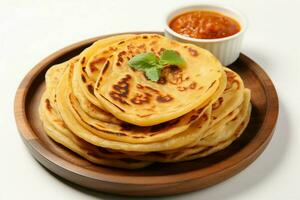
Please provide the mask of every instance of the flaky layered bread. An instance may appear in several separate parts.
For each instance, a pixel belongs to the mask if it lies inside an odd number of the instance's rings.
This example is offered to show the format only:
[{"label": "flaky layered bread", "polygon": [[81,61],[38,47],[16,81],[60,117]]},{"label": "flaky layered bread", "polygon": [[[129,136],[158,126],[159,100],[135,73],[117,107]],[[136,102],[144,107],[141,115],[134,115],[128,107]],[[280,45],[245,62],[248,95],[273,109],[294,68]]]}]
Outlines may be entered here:
[{"label": "flaky layered bread", "polygon": [[[178,162],[203,157],[225,148],[238,138],[249,122],[251,110],[250,97],[250,91],[246,89],[240,76],[232,70],[221,66],[217,59],[207,51],[196,46],[177,42],[156,34],[142,34],[134,35],[119,35],[100,40],[84,50],[81,54],[65,62],[51,67],[46,74],[46,89],[40,103],[40,116],[46,132],[52,139],[90,161],[96,164],[121,168],[134,169],[145,167],[155,162]],[[158,56],[167,48],[176,51],[186,62],[185,67],[171,66],[166,66],[162,71],[160,79],[156,82],[148,79],[142,71],[135,70],[128,65],[128,60],[139,53],[152,52]]]}]

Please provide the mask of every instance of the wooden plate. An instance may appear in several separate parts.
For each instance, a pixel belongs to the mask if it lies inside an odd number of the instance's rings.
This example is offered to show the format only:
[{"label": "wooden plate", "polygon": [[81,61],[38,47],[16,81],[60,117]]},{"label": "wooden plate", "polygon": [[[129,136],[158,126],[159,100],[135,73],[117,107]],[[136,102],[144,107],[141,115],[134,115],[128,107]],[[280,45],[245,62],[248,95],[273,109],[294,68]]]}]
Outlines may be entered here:
[{"label": "wooden plate", "polygon": [[92,164],[78,156],[62,146],[49,139],[43,130],[41,122],[38,115],[38,106],[41,95],[45,88],[45,73],[48,68],[54,64],[64,61],[78,54],[85,48],[92,44],[95,40],[107,37],[107,35],[83,41],[67,47],[51,55],[39,63],[29,72],[20,85],[17,91],[15,99],[15,118],[21,136],[24,142],[34,157],[44,166],[56,174],[72,182],[82,186],[104,192],[126,195],[143,196],[152,196],[167,195],[187,192],[196,190],[213,185],[226,179],[234,175],[242,170],[256,159],[260,155],[267,145],[271,138],[276,122],[278,114],[278,98],[274,87],[270,79],[260,66],[245,55],[241,54],[238,60],[229,67],[240,74],[244,81],[246,86],[251,89],[252,93],[251,101],[253,106],[251,118],[250,122],[247,128],[240,138],[227,148],[208,157],[186,162],[171,164],[155,164],[142,170],[132,171],[105,167]]}]

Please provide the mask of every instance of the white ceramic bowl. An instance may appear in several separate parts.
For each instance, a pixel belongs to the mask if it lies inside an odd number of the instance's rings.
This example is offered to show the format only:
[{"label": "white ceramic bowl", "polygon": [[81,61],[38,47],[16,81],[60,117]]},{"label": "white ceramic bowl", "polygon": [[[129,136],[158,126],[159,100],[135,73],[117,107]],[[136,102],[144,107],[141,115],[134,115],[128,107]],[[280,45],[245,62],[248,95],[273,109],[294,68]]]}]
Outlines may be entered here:
[{"label": "white ceramic bowl", "polygon": [[[208,50],[214,54],[220,61],[225,67],[233,63],[239,56],[241,49],[241,45],[244,33],[247,27],[247,21],[245,17],[238,11],[231,8],[216,5],[200,4],[198,5],[194,5],[183,7],[173,11],[167,15],[165,22],[165,35],[170,38],[183,42],[192,43]],[[191,11],[195,11],[196,10],[208,10],[218,12],[224,15],[232,18],[239,22],[241,29],[238,33],[228,37],[215,39],[199,39],[193,38],[179,34],[172,30],[169,26],[170,21],[175,17],[181,14]]]}]

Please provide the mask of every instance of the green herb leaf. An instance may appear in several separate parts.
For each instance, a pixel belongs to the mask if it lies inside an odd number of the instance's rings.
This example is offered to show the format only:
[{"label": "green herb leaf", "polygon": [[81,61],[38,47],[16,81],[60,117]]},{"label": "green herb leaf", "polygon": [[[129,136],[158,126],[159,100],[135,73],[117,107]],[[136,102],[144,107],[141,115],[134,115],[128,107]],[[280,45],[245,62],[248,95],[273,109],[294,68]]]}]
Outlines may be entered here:
[{"label": "green herb leaf", "polygon": [[185,62],[184,60],[176,51],[170,50],[165,50],[161,55],[159,60],[154,53],[150,52],[146,53],[142,53],[135,56],[128,61],[128,65],[135,69],[139,70],[144,72],[147,78],[152,81],[158,81],[160,77],[161,71],[166,65],[175,65],[181,67],[185,66]]},{"label": "green herb leaf", "polygon": [[172,50],[165,50],[161,55],[160,57],[159,64],[164,65],[175,65],[181,67],[185,66],[185,62],[184,60],[176,51]]},{"label": "green herb leaf", "polygon": [[155,82],[159,80],[160,76],[160,69],[159,69],[155,67],[153,67],[145,69],[145,73],[148,79],[152,80],[150,81],[155,81]]},{"label": "green herb leaf", "polygon": [[158,64],[158,59],[155,55],[154,53],[150,52],[148,53],[142,53],[135,56],[128,61],[128,64],[132,67],[139,70],[143,70],[144,69],[153,67],[156,64]]}]

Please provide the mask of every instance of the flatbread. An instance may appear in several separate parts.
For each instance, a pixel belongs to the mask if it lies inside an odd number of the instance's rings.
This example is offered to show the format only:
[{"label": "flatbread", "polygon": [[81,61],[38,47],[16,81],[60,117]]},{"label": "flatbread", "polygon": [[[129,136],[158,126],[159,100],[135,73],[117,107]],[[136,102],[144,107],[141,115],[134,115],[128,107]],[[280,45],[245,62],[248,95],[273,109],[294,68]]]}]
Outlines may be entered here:
[{"label": "flatbread", "polygon": [[[190,125],[200,117],[203,113],[204,108],[199,109],[192,112],[175,120],[162,124],[156,126],[148,127],[140,127],[132,125],[126,123],[120,124],[115,124],[113,120],[109,122],[109,120],[114,118],[107,117],[107,121],[103,121],[97,120],[91,117],[82,110],[79,103],[78,104],[77,98],[73,95],[74,87],[75,86],[71,87],[72,81],[70,80],[72,76],[72,70],[70,69],[69,73],[70,73],[68,81],[65,85],[66,87],[61,91],[66,97],[67,106],[72,113],[73,117],[75,117],[78,123],[91,132],[100,137],[108,139],[113,140],[131,143],[146,143],[155,142],[167,139],[177,134],[182,132],[187,129]],[[218,96],[224,91],[226,84],[223,84],[217,91],[214,98]],[[73,63],[69,62],[70,68],[73,68]]]},{"label": "flatbread", "polygon": [[[185,114],[202,105],[206,99],[210,97],[217,89],[219,84],[219,80],[222,75],[222,67],[218,60],[209,52],[193,45],[179,43],[156,34],[141,34],[122,42],[117,45],[111,45],[102,51],[107,53],[107,49],[113,49],[114,53],[107,60],[100,70],[100,73],[93,92],[103,106],[119,119],[126,122],[140,126],[151,126],[175,119]],[[139,53],[151,51],[158,55],[165,49],[172,49],[176,51],[184,57],[186,62],[186,67],[181,69],[175,66],[167,67],[163,69],[161,79],[157,82],[150,81],[145,77],[143,72],[134,70],[127,64],[128,60]],[[98,52],[96,57],[100,57],[105,53]]]},{"label": "flatbread", "polygon": [[[93,163],[113,167],[128,169],[136,169],[146,167],[155,162],[179,162],[204,157],[221,150],[228,146],[239,137],[247,126],[251,116],[250,90],[245,87],[243,81],[239,75],[228,68],[222,67],[215,57],[208,52],[196,46],[177,42],[156,34],[128,34],[110,37],[96,42],[77,56],[69,60],[51,67],[46,74],[46,89],[40,102],[39,113],[45,131],[50,138]],[[142,52],[152,52],[159,56],[164,49],[171,49],[177,51],[185,60],[187,64],[183,69],[176,66],[167,66],[163,69],[161,78],[157,83],[147,79],[143,72],[131,69],[127,63],[130,58]]]}]

